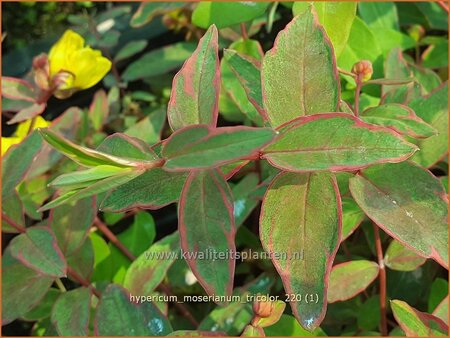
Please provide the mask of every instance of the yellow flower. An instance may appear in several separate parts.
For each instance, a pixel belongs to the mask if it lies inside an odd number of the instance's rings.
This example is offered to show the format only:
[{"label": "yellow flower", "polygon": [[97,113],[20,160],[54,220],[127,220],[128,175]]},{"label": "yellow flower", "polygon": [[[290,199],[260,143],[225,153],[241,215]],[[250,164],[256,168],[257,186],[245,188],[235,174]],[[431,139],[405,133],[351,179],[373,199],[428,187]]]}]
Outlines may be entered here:
[{"label": "yellow flower", "polygon": [[111,68],[111,61],[101,55],[101,52],[84,45],[85,41],[80,35],[71,30],[67,30],[51,49],[48,57],[50,65],[50,78],[59,77],[61,84],[59,84],[58,89],[67,91],[74,90],[80,90],[90,88],[96,84],[108,73]]},{"label": "yellow flower", "polygon": [[[32,120],[30,119],[19,124],[14,134],[10,137],[1,137],[1,156],[3,156],[10,147],[21,142],[27,135],[31,124]],[[39,128],[45,128],[47,127],[52,123],[37,115],[34,125],[33,124],[32,130]]]}]

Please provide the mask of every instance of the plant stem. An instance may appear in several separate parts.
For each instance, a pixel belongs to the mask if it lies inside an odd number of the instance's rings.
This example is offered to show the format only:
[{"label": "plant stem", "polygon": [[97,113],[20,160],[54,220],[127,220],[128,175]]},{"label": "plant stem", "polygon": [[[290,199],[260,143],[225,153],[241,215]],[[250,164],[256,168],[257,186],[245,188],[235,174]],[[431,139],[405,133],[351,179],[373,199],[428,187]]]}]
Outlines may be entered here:
[{"label": "plant stem", "polygon": [[58,278],[55,280],[55,284],[57,285],[61,292],[66,292],[67,290],[62,282],[60,278]]},{"label": "plant stem", "polygon": [[70,267],[68,265],[67,270],[67,272],[69,276],[85,287],[89,288],[97,298],[100,298],[101,297],[101,293],[93,286],[91,285],[89,281],[86,280],[81,276],[74,270]]},{"label": "plant stem", "polygon": [[108,239],[111,242],[129,259],[133,262],[136,258],[120,241],[98,217],[96,217],[94,221],[94,223],[97,227]]},{"label": "plant stem", "polygon": [[449,13],[449,9],[445,1],[438,1],[437,4],[447,13]]},{"label": "plant stem", "polygon": [[245,40],[249,39],[248,38],[248,35],[245,23],[241,23],[240,25],[242,38]]},{"label": "plant stem", "polygon": [[[109,241],[113,243],[130,261],[134,261],[136,258],[133,253],[131,253],[109,229],[97,216],[94,223],[99,230],[107,237]],[[199,324],[198,322],[184,305],[177,302],[174,302],[175,307],[197,328]],[[166,285],[160,284],[157,289],[158,290],[165,293],[170,296],[174,295]]]},{"label": "plant stem", "polygon": [[27,132],[27,135],[32,134],[30,133],[34,130],[33,129],[36,122],[37,117],[36,116],[32,118],[30,125]]},{"label": "plant stem", "polygon": [[362,84],[362,80],[360,75],[358,75],[355,80],[356,82],[355,96],[354,107],[354,112],[356,117],[360,116],[359,115],[359,103],[360,95]]},{"label": "plant stem", "polygon": [[357,76],[353,73],[340,68],[338,68],[338,72],[351,77],[355,79],[356,77]]},{"label": "plant stem", "polygon": [[18,231],[21,233],[25,233],[26,232],[26,228],[25,228],[14,221],[9,217],[3,213],[2,214],[2,219],[8,223]]},{"label": "plant stem", "polygon": [[375,238],[375,242],[378,261],[379,269],[380,299],[381,324],[381,336],[387,336],[388,332],[387,327],[386,302],[386,272],[384,264],[383,255],[383,251],[378,226],[373,222],[373,226]]}]

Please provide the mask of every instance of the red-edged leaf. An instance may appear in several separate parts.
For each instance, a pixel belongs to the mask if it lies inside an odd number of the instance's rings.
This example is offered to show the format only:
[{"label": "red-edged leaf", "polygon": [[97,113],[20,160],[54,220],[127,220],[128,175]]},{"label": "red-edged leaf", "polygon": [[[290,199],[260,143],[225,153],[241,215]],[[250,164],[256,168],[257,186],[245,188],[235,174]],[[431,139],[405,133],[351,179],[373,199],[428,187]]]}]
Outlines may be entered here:
[{"label": "red-edged leaf", "polygon": [[[200,171],[191,173],[188,177],[181,195],[179,210],[179,229],[182,249],[185,253],[186,260],[195,276],[208,294],[220,296],[232,295],[235,261],[229,253],[236,250],[234,241],[235,233],[235,228],[233,210],[233,198],[227,183],[221,174],[217,171]],[[211,252],[215,255],[215,259],[204,256]]]},{"label": "red-edged leaf", "polygon": [[218,114],[218,100],[220,89],[220,67],[218,53],[218,34],[216,26],[212,25],[200,40],[197,48],[190,58],[185,62],[182,68],[174,78],[172,88],[171,96],[168,107],[168,120],[172,129],[176,130],[189,125],[198,124],[205,124],[215,127],[217,122]]},{"label": "red-edged leaf", "polygon": [[61,294],[55,303],[52,310],[51,320],[57,331],[60,336],[89,336],[89,324],[91,304],[91,292],[89,288],[81,287]]},{"label": "red-edged leaf", "polygon": [[446,192],[441,182],[428,171],[411,162],[402,162],[404,163],[376,165],[362,171],[350,179],[350,190],[353,197],[366,214],[370,218],[387,233],[418,254],[427,258],[432,258],[444,267],[448,267],[448,201]]},{"label": "red-edged leaf", "polygon": [[319,23],[315,10],[311,6],[311,9],[296,17],[279,33],[271,50],[267,52],[263,60],[262,73],[263,95],[264,105],[272,126],[276,127],[297,117],[316,113],[337,111],[339,102],[340,84],[333,47],[323,28]]},{"label": "red-edged leaf", "polygon": [[6,123],[9,124],[13,124],[31,119],[36,116],[41,114],[44,110],[46,107],[46,103],[40,103],[42,104],[35,103],[21,110],[16,114],[15,114],[13,118]]},{"label": "red-edged leaf", "polygon": [[19,235],[10,242],[11,255],[28,267],[47,276],[56,277],[65,277],[67,270],[67,264],[61,251],[57,244],[55,236],[48,227],[33,227],[28,229],[25,233]]},{"label": "red-edged leaf", "polygon": [[[305,329],[310,330],[318,326],[324,318],[326,309],[328,280],[332,265],[340,240],[342,222],[341,203],[338,189],[335,177],[328,173],[301,174],[297,173],[281,173],[273,181],[266,192],[262,206],[260,220],[260,238],[265,250],[271,254],[272,261],[281,277],[286,293],[293,298],[290,303],[293,312],[299,322]],[[298,299],[298,294],[302,297],[312,297],[315,301],[307,303]]]},{"label": "red-edged leaf", "polygon": [[273,139],[275,134],[273,130],[269,128],[257,128],[241,126],[235,127],[230,127],[212,128],[205,125],[196,125],[183,128],[171,135],[163,145],[162,155],[166,160],[163,168],[169,171],[185,171],[193,169],[205,169],[214,168],[241,159],[257,156],[260,149]]},{"label": "red-edged leaf", "polygon": [[365,123],[355,117],[345,113],[335,113],[331,114],[317,114],[313,116],[301,117],[287,124],[280,129],[281,134],[267,147],[262,150],[263,156],[274,166],[284,170],[300,172],[320,170],[345,171],[363,168],[375,163],[398,162],[403,161],[414,154],[417,149],[416,146],[403,140],[398,134],[389,129]]},{"label": "red-edged leaf", "polygon": [[355,261],[351,261],[339,264],[333,267],[330,277],[328,298],[328,302],[332,303],[334,302],[347,300],[355,296],[366,289],[375,279],[378,275],[379,271],[379,267],[377,263],[365,260],[359,260]]},{"label": "red-edged leaf", "polygon": [[9,77],[1,77],[2,86],[1,87],[2,91],[1,95],[9,99],[18,100],[22,100],[30,102],[35,102],[35,94],[34,89],[28,81],[20,79]]},{"label": "red-edged leaf", "polygon": [[402,271],[413,271],[426,262],[426,258],[418,255],[413,251],[407,248],[400,242],[394,239],[389,245],[385,253],[384,258],[384,262],[386,266],[393,270]]},{"label": "red-edged leaf", "polygon": [[441,319],[444,323],[448,325],[449,317],[449,295],[442,300],[433,312],[432,314],[437,317]]},{"label": "red-edged leaf", "polygon": [[448,326],[439,318],[427,313],[421,312],[412,307],[403,301],[397,300],[392,300],[390,303],[395,318],[398,323],[407,336],[412,337],[437,336],[448,336]]}]

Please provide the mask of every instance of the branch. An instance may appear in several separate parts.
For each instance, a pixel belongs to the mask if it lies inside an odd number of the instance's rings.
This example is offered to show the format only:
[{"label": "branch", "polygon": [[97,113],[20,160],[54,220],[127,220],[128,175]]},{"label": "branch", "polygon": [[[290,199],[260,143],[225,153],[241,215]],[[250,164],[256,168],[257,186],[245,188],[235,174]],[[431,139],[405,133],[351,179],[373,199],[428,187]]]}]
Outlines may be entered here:
[{"label": "branch", "polygon": [[386,273],[384,264],[382,247],[381,242],[378,226],[374,223],[373,224],[375,238],[375,242],[377,255],[379,268],[380,269],[379,274],[380,301],[381,323],[381,335],[386,337],[388,333],[387,326],[386,303]]},{"label": "branch", "polygon": [[21,233],[25,233],[26,232],[26,228],[25,228],[11,219],[10,217],[3,213],[2,214],[2,219],[8,223],[18,231]]},{"label": "branch", "polygon": [[89,288],[93,292],[95,296],[100,299],[101,295],[101,293],[93,286],[86,280],[81,276],[74,270],[69,266],[67,268],[67,272],[69,276],[85,287]]}]

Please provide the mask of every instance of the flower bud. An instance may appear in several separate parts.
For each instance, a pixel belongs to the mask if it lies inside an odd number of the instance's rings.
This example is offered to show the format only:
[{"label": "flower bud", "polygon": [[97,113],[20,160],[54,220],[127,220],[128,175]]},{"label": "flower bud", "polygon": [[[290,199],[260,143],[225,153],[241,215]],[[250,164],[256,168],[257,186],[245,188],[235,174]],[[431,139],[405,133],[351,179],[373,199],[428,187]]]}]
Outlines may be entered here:
[{"label": "flower bud", "polygon": [[273,308],[273,302],[269,301],[255,301],[253,304],[253,310],[254,314],[262,318],[265,318],[270,316],[272,312]]},{"label": "flower bud", "polygon": [[360,78],[359,79],[363,82],[370,80],[373,74],[373,70],[371,62],[367,60],[363,60],[354,64],[352,68],[352,73],[353,73]]},{"label": "flower bud", "polygon": [[413,25],[408,29],[408,33],[410,37],[411,37],[417,42],[421,40],[424,37],[425,33],[425,29],[420,25]]},{"label": "flower bud", "polygon": [[34,58],[32,63],[34,74],[34,80],[37,86],[41,89],[45,91],[49,90],[50,86],[50,80],[49,63],[48,58],[46,54],[40,54]]}]

